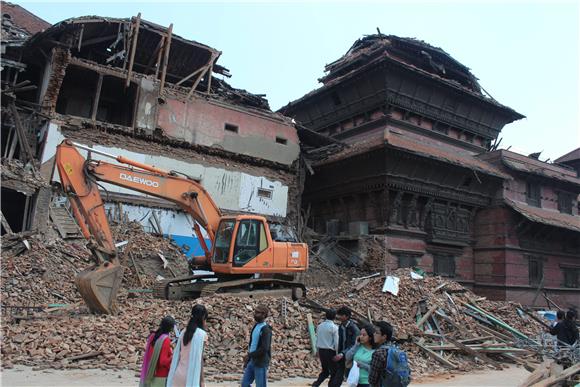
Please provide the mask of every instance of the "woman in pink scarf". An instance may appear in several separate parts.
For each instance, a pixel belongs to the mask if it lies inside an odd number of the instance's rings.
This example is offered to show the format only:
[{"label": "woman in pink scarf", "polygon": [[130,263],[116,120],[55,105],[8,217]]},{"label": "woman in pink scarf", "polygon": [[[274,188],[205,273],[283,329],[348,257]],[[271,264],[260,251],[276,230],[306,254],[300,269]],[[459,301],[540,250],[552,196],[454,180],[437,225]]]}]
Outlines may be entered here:
[{"label": "woman in pink scarf", "polygon": [[162,320],[158,329],[148,337],[147,343],[145,351],[139,387],[165,387],[168,373],[170,368],[172,357],[171,341],[168,334],[174,329],[175,321],[172,317],[166,315]]}]

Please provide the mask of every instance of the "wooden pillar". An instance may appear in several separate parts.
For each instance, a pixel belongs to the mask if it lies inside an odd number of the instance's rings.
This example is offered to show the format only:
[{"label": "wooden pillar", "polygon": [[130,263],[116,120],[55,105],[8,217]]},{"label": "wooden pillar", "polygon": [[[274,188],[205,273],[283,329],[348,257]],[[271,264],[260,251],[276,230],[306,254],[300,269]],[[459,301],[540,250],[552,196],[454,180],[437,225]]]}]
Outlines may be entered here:
[{"label": "wooden pillar", "polygon": [[129,60],[129,64],[126,82],[124,87],[128,87],[130,83],[134,61],[135,54],[137,45],[140,26],[141,17],[141,13],[138,13],[136,20],[135,25],[131,39],[131,48]]},{"label": "wooden pillar", "polygon": [[167,71],[167,67],[168,63],[170,50],[171,46],[172,34],[173,24],[170,24],[167,34],[167,38],[164,47],[165,45],[163,60],[163,61],[160,84],[160,94],[163,93]]},{"label": "wooden pillar", "polygon": [[94,99],[92,108],[91,117],[92,121],[96,121],[96,116],[97,114],[100,97],[102,87],[103,79],[103,74],[99,73],[99,76],[97,84],[96,91]]}]

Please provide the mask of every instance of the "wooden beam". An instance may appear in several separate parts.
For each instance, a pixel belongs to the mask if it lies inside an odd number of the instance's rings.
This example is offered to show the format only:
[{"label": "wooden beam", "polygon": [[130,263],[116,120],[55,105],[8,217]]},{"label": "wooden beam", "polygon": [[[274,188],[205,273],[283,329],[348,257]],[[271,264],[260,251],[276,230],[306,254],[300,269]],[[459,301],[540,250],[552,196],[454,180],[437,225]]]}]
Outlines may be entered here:
[{"label": "wooden beam", "polygon": [[200,72],[204,70],[205,66],[196,70],[182,79],[174,85],[178,86],[192,77],[196,75]]},{"label": "wooden beam", "polygon": [[490,358],[486,355],[460,342],[449,336],[445,336],[445,339],[453,344],[457,347],[464,352],[485,362],[492,365],[499,370],[502,370],[503,368],[501,364]]},{"label": "wooden beam", "polygon": [[103,80],[103,74],[99,72],[99,76],[96,89],[95,97],[93,103],[92,109],[91,116],[92,121],[96,121],[96,117],[98,109],[98,105],[99,103],[102,86]]},{"label": "wooden beam", "polygon": [[209,69],[208,76],[209,77],[208,80],[207,94],[211,94],[211,88],[212,78],[213,68],[213,64],[212,64]]},{"label": "wooden beam", "polygon": [[160,94],[162,94],[164,90],[165,80],[167,72],[167,69],[171,44],[173,25],[171,23],[168,29],[166,41],[164,47],[165,45],[164,53],[162,69],[160,84]]},{"label": "wooden beam", "polygon": [[156,58],[158,58],[161,50],[163,46],[164,38],[165,37],[161,36],[155,50],[153,52],[146,66],[144,72],[143,70],[143,74],[147,74],[148,70],[149,71],[153,64]]},{"label": "wooden beam", "polygon": [[118,36],[118,34],[114,34],[106,36],[90,39],[83,42],[82,43],[80,46],[80,48],[89,46],[90,45],[97,44],[114,38]]},{"label": "wooden beam", "polygon": [[5,230],[8,235],[13,234],[13,231],[5,218],[2,212],[0,210],[0,220],[2,227],[4,227]]},{"label": "wooden beam", "polygon": [[457,368],[457,366],[428,348],[418,341],[413,341],[416,345],[428,355],[434,359],[438,361],[444,365],[450,368],[455,369]]},{"label": "wooden beam", "polygon": [[580,363],[575,365],[568,368],[559,374],[550,377],[537,383],[532,385],[532,387],[546,387],[551,386],[563,380],[580,372]]},{"label": "wooden beam", "polygon": [[18,137],[21,148],[24,152],[27,158],[27,161],[30,161],[34,170],[34,156],[30,147],[24,128],[20,119],[20,116],[17,110],[15,103],[11,101],[10,106],[10,110],[12,114]]},{"label": "wooden beam", "polygon": [[85,24],[83,24],[82,23],[81,28],[79,35],[78,42],[77,51],[80,51],[82,46],[83,37],[84,33],[84,30]]},{"label": "wooden beam", "polygon": [[132,72],[136,50],[137,45],[140,26],[141,18],[141,13],[138,13],[136,20],[135,25],[131,39],[131,47],[127,77],[125,87],[129,86],[131,80]]},{"label": "wooden beam", "polygon": [[155,79],[159,78],[158,77],[159,72],[161,64],[162,54],[163,54],[165,45],[167,40],[165,36],[163,36],[161,42],[161,47],[159,51],[157,53],[157,57],[155,71]]},{"label": "wooden beam", "polygon": [[421,328],[422,326],[428,319],[435,310],[439,308],[439,306],[438,305],[434,305],[429,309],[417,323],[417,327]]},{"label": "wooden beam", "polygon": [[187,96],[188,99],[193,93],[197,87],[199,83],[208,70],[209,68],[209,66],[207,65],[201,68],[203,70],[196,79]]}]

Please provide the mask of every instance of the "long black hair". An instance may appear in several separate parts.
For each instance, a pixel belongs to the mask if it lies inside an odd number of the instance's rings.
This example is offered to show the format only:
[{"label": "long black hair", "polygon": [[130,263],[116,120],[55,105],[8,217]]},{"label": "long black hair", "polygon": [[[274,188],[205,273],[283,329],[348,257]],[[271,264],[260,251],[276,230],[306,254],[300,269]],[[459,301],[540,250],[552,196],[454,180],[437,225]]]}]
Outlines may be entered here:
[{"label": "long black hair", "polygon": [[202,304],[197,304],[192,308],[191,317],[186,328],[183,339],[183,344],[188,345],[191,341],[195,332],[198,327],[203,327],[204,322],[207,318],[208,314],[206,309]]},{"label": "long black hair", "polygon": [[369,343],[372,349],[376,347],[376,344],[374,338],[375,329],[373,325],[366,325],[362,327],[361,330],[364,329],[367,334],[369,338]]},{"label": "long black hair", "polygon": [[152,341],[151,342],[151,346],[155,346],[154,345],[157,340],[162,334],[166,334],[170,333],[173,329],[175,324],[175,320],[170,316],[167,316],[162,319],[159,327],[156,331]]}]

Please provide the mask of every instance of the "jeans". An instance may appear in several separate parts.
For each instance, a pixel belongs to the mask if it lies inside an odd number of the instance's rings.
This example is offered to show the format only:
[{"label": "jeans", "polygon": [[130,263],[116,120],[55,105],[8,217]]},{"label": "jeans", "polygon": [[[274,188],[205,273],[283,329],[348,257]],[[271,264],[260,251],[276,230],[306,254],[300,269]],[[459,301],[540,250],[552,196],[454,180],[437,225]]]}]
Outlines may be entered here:
[{"label": "jeans", "polygon": [[249,361],[244,370],[244,373],[241,384],[242,387],[250,387],[254,379],[256,387],[267,387],[267,375],[268,367],[255,367],[253,360],[249,360]]}]

